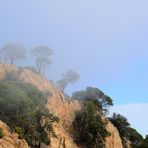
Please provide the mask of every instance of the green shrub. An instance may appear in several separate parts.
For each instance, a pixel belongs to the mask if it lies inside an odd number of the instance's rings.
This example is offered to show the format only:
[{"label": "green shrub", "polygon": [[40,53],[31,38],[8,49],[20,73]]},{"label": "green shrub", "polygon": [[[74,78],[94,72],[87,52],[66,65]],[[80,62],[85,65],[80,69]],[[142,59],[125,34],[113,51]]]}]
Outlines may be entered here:
[{"label": "green shrub", "polygon": [[122,115],[114,113],[113,112],[113,116],[108,119],[112,122],[113,125],[117,127],[118,130],[122,140],[123,144],[126,143],[126,140],[129,140],[131,143],[132,148],[139,148],[139,145],[140,147],[142,140],[143,142],[143,138],[142,135],[138,133],[135,129],[131,128],[129,123],[127,119],[127,118]]},{"label": "green shrub", "polygon": [[146,135],[146,136],[141,143],[140,146],[134,147],[135,148],[148,148],[148,135]]},{"label": "green shrub", "polygon": [[141,134],[140,134],[134,129],[130,127],[126,129],[128,130],[127,131],[126,134],[127,132],[126,139],[127,139],[131,142],[132,148],[138,148],[138,146],[140,146],[143,140],[143,138]]},{"label": "green shrub", "polygon": [[0,138],[1,140],[4,136],[3,130],[4,129],[0,128]]},{"label": "green shrub", "polygon": [[83,102],[91,100],[95,102],[95,104],[96,102],[99,108],[99,112],[105,113],[105,115],[108,111],[109,107],[113,105],[113,101],[109,96],[105,95],[102,91],[97,88],[89,87],[87,87],[86,90],[82,91],[75,92],[72,94],[72,98],[75,99],[77,99]]},{"label": "green shrub", "polygon": [[20,127],[15,127],[14,131],[15,129],[15,133],[17,133],[18,134],[20,139],[24,138],[24,129],[23,129]]},{"label": "green shrub", "polygon": [[74,129],[77,133],[76,132],[77,138],[76,136],[76,141],[78,144],[82,144],[87,146],[89,148],[99,147],[100,148],[104,147],[105,138],[109,136],[110,136],[110,134],[106,129],[105,123],[102,120],[102,118],[99,112],[98,113],[99,107],[94,103],[95,102],[90,100],[85,102],[83,107],[81,111],[77,112],[76,117],[73,124],[74,125]]},{"label": "green shrub", "polygon": [[109,119],[115,127],[117,127],[118,130],[122,139],[126,137],[127,135],[127,130],[130,126],[129,122],[128,122],[127,118],[122,115],[114,113],[113,113],[112,117],[109,118]]},{"label": "green shrub", "polygon": [[47,136],[50,135],[57,137],[54,135],[56,135],[52,126],[54,122],[58,122],[59,121],[58,117],[55,116],[48,111],[45,106],[47,102],[47,96],[40,91],[34,86],[28,83],[23,82],[18,79],[18,78],[14,77],[14,73],[9,73],[10,78],[9,76],[8,78],[8,74],[5,80],[0,81],[0,119],[4,122],[10,127],[12,131],[14,131],[19,134],[19,138],[25,138],[30,146],[35,147],[39,147],[40,143],[50,144],[50,138]]}]

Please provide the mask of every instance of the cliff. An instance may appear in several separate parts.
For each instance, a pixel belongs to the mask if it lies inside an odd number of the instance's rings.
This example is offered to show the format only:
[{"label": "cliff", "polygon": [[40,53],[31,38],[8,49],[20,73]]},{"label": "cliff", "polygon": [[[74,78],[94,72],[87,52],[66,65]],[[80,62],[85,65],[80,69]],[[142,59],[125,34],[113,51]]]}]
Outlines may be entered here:
[{"label": "cliff", "polygon": [[[44,91],[48,91],[52,94],[49,98],[48,96],[48,101],[47,105],[46,105],[50,112],[54,113],[55,114],[60,118],[60,122],[57,124],[53,126],[55,126],[55,130],[58,137],[56,140],[56,138],[52,138],[51,141],[51,146],[49,147],[56,148],[78,148],[78,146],[74,143],[73,139],[72,130],[72,123],[75,117],[75,112],[81,109],[81,103],[78,101],[77,100],[71,101],[65,98],[65,97],[61,91],[51,82],[41,77],[40,75],[36,74],[30,70],[25,69],[18,72],[23,80],[32,84],[38,87],[39,90]],[[108,121],[107,128],[109,132],[110,130],[111,135],[110,137],[106,139],[106,148],[122,148],[122,142],[117,129]],[[2,65],[1,63],[0,68],[0,78],[3,78],[5,75],[7,71],[18,71],[16,67],[11,65]],[[5,141],[1,141],[2,145],[4,142]],[[13,135],[12,137],[12,142],[13,140]],[[14,143],[11,144],[14,145]]]},{"label": "cliff", "polygon": [[4,138],[0,139],[0,148],[29,148],[27,142],[25,140],[21,140],[19,139],[17,134],[11,133],[8,126],[4,123],[0,121],[0,128],[4,129],[3,130],[4,136]]},{"label": "cliff", "polygon": [[[67,100],[62,93],[54,84],[49,81],[45,80],[38,75],[36,75],[30,71],[26,70],[24,70],[21,75],[22,78],[27,82],[29,82],[33,84],[43,91],[48,90],[52,93],[52,96],[48,98],[47,108],[52,112],[56,114],[56,115],[60,117],[60,123],[55,127],[57,135],[58,135],[58,139],[53,139],[52,142],[52,147],[55,148],[77,148],[76,144],[73,141],[71,131],[72,130],[71,126],[72,122],[74,119],[75,115],[75,111],[77,111],[81,109],[81,105],[79,101],[76,100],[72,101]],[[107,128],[109,132],[110,130],[111,135],[110,137],[106,139],[106,148],[122,148],[122,142],[117,129],[108,121]]]}]

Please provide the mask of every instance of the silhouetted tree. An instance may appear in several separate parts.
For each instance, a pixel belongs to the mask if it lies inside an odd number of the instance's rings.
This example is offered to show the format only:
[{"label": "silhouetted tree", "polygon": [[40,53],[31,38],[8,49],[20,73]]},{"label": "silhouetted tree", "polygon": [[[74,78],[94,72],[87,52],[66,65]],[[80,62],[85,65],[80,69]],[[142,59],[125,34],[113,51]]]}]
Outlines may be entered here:
[{"label": "silhouetted tree", "polygon": [[9,63],[13,64],[15,60],[21,59],[25,58],[26,51],[24,47],[18,44],[13,43],[9,43],[3,47],[0,51],[3,58],[4,58],[4,62],[6,62],[11,61]]},{"label": "silhouetted tree", "polygon": [[130,127],[128,129],[127,127],[126,135],[126,139],[128,139],[131,143],[132,148],[139,148],[139,147],[142,143],[143,142],[143,138],[141,134],[136,131],[137,130]]},{"label": "silhouetted tree", "polygon": [[141,146],[135,147],[138,148],[148,148],[148,135],[146,135],[145,139],[144,139],[140,145]]},{"label": "silhouetted tree", "polygon": [[109,96],[105,95],[102,91],[97,88],[89,87],[87,87],[86,90],[82,91],[78,91],[73,93],[72,96],[73,99],[77,99],[83,101],[81,102],[88,100],[92,100],[98,104],[100,112],[105,113],[107,113],[108,109],[108,107],[113,105],[113,101]]},{"label": "silhouetted tree", "polygon": [[45,73],[45,68],[52,63],[51,58],[51,57],[54,53],[53,50],[46,46],[39,46],[37,47],[31,50],[33,51],[31,51],[32,53],[36,58],[35,62],[38,70],[40,73],[40,74],[44,75]]},{"label": "silhouetted tree", "polygon": [[143,148],[145,147],[140,147],[142,143],[143,139],[142,135],[140,134],[134,129],[130,127],[130,123],[128,122],[127,118],[122,115],[114,113],[113,113],[112,117],[109,118],[109,119],[115,127],[117,127],[118,130],[120,134],[123,144],[124,145],[126,145],[127,141],[127,140],[131,142],[131,144],[132,148]]},{"label": "silhouetted tree", "polygon": [[71,70],[68,70],[66,73],[61,75],[62,78],[61,79],[57,81],[57,85],[59,86],[62,91],[64,91],[67,85],[71,83],[73,84],[75,82],[79,80],[79,73],[78,75],[75,71]]},{"label": "silhouetted tree", "polygon": [[106,129],[106,124],[103,120],[100,113],[98,112],[99,108],[98,104],[92,100],[88,100],[90,101],[85,101],[83,106],[82,110],[78,111],[75,118],[74,123],[73,122],[76,138],[75,136],[77,144],[82,144],[87,146],[89,148],[103,148],[104,146],[105,138],[109,136],[110,136],[110,134]]},{"label": "silhouetted tree", "polygon": [[123,138],[126,137],[127,133],[127,128],[131,127],[130,126],[129,122],[128,122],[127,118],[122,115],[114,113],[113,113],[112,117],[109,118],[109,119],[112,123],[115,127],[116,126],[119,132],[121,137]]},{"label": "silhouetted tree", "polygon": [[52,124],[55,122],[59,122],[59,118],[56,116],[55,116],[51,113],[49,113],[49,110],[45,108],[43,109],[41,109],[36,112],[35,117],[36,124],[35,125],[35,133],[34,137],[36,137],[36,141],[38,142],[38,146],[39,148],[41,147],[41,143],[44,143],[48,145],[50,144],[49,134],[51,136],[52,134],[52,137],[57,137]]}]

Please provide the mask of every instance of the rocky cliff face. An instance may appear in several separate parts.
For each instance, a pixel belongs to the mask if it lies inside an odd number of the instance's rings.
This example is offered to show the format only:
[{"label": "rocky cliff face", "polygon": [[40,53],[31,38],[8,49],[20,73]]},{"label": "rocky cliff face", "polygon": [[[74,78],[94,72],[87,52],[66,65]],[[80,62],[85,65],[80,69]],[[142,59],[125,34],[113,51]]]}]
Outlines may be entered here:
[{"label": "rocky cliff face", "polygon": [[115,128],[111,122],[108,122],[107,127],[106,126],[107,130],[111,133],[111,136],[106,139],[105,147],[108,148],[123,148],[122,142],[120,136],[119,137],[119,133],[117,129],[118,128]]},{"label": "rocky cliff face", "polygon": [[0,148],[29,148],[27,142],[24,140],[22,140],[18,139],[18,135],[10,132],[9,127],[4,123],[0,121],[0,128],[4,129],[3,130],[4,136],[4,138],[0,139]]},{"label": "rocky cliff face", "polygon": [[[43,79],[39,76],[37,75],[35,76],[31,71],[25,70],[21,75],[25,81],[29,82],[37,86],[40,90],[44,91],[45,90],[49,90],[52,94],[52,96],[48,98],[47,108],[52,112],[59,116],[61,121],[60,122],[55,128],[59,138],[57,139],[53,139],[52,142],[52,147],[55,148],[77,148],[76,144],[73,141],[71,133],[70,135],[72,127],[71,126],[72,122],[74,119],[75,115],[75,111],[77,111],[81,109],[81,105],[80,102],[76,101],[77,100],[73,101],[66,100],[63,94],[62,93],[55,85],[48,81]],[[122,148],[122,142],[117,129],[108,121],[107,128],[109,132],[110,130],[111,135],[110,137],[106,139],[106,148]]]},{"label": "rocky cliff face", "polygon": [[[64,97],[64,96],[60,90],[51,82],[42,78],[41,76],[36,74],[29,70],[22,70],[20,73],[20,77],[27,82],[28,82],[38,87],[39,90],[44,91],[48,91],[52,94],[48,99],[47,107],[49,110],[51,112],[57,115],[60,119],[60,123],[56,124],[55,126],[55,130],[58,137],[57,139],[53,138],[51,140],[51,148],[78,148],[78,146],[74,143],[72,133],[72,123],[75,117],[75,112],[81,109],[81,104],[79,101],[73,100],[75,101],[70,101]],[[106,148],[122,148],[122,142],[117,129],[108,121],[107,128],[109,132],[110,130],[111,135],[110,137],[106,139]],[[4,77],[4,76],[7,71],[11,71],[13,70],[17,71],[18,70],[14,67],[16,66],[4,65],[0,65],[0,78]]]},{"label": "rocky cliff face", "polygon": [[55,125],[55,130],[58,137],[57,139],[53,138],[52,137],[51,143],[51,147],[54,148],[77,148],[77,145],[74,143],[71,132],[71,124],[75,116],[75,111],[81,109],[81,104],[77,101],[70,101],[65,99],[63,94],[62,93],[52,82],[45,80],[41,77],[39,75],[35,75],[32,71],[26,70],[24,70],[21,74],[21,78],[22,78],[27,82],[31,83],[36,86],[37,86],[39,90],[44,91],[49,91],[52,95],[52,96],[48,98],[47,109],[48,107],[49,111],[57,115],[60,119],[60,123]]}]

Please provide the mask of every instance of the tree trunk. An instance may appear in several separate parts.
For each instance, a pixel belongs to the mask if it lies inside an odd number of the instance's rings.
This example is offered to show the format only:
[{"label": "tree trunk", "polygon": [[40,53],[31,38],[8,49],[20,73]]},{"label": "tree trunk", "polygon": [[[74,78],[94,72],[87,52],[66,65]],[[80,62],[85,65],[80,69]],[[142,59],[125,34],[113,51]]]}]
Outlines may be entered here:
[{"label": "tree trunk", "polygon": [[14,62],[13,58],[11,58],[11,64],[15,63]]},{"label": "tree trunk", "polygon": [[5,56],[4,61],[6,64],[7,62],[7,58]]},{"label": "tree trunk", "polygon": [[41,148],[41,142],[39,142],[38,148]]}]

